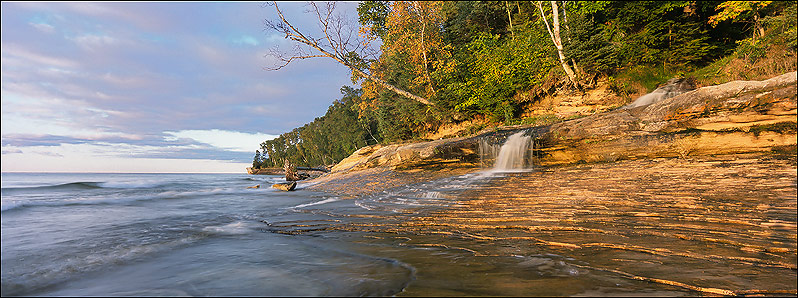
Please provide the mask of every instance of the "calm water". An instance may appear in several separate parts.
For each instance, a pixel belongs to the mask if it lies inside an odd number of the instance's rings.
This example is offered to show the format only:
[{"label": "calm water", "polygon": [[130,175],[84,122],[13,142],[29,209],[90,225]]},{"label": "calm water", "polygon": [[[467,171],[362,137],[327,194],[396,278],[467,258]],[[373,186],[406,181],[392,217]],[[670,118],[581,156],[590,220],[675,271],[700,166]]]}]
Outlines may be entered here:
[{"label": "calm water", "polygon": [[[239,174],[40,174],[2,173],[2,295],[218,296],[256,296],[517,295],[698,295],[683,288],[630,279],[618,273],[589,269],[593,259],[582,251],[563,249],[538,240],[479,237],[485,228],[480,219],[461,214],[462,210],[479,210],[481,197],[471,195],[503,175],[479,173],[416,184],[369,196],[352,198],[305,190],[309,182],[300,183],[293,193],[269,189],[270,184],[283,181],[282,177]],[[522,178],[536,173],[514,173]],[[528,210],[531,217],[544,211]],[[260,183],[259,189],[246,188]],[[602,260],[614,258],[603,254]],[[491,213],[502,218],[501,212]]]}]

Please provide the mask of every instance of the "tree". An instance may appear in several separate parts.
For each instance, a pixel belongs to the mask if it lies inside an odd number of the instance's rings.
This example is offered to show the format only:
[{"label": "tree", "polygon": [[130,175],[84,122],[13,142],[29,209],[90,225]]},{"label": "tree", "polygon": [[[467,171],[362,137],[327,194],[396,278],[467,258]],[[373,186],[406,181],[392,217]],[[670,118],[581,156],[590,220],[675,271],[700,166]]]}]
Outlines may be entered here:
[{"label": "tree", "polygon": [[553,22],[551,27],[550,27],[542,5],[542,1],[537,1],[537,6],[539,9],[541,17],[550,36],[557,50],[558,57],[565,72],[572,84],[579,90],[579,85],[577,81],[576,75],[573,70],[569,65],[566,57],[563,52],[563,45],[560,33],[559,10],[556,1],[551,1]]},{"label": "tree", "polygon": [[390,11],[389,1],[364,1],[359,3],[357,9],[360,23],[362,27],[361,33],[375,38],[378,37],[383,38],[387,30],[386,27],[386,20]]},{"label": "tree", "polygon": [[[347,67],[356,75],[376,83],[396,93],[427,105],[434,105],[425,98],[413,94],[389,83],[371,74],[368,69],[368,57],[374,57],[376,53],[371,49],[369,41],[359,37],[351,24],[343,17],[334,13],[335,7],[335,2],[325,2],[323,9],[319,8],[315,2],[309,2],[310,10],[317,17],[324,36],[320,38],[313,37],[302,32],[290,23],[279,8],[276,2],[272,2],[280,21],[265,20],[265,28],[284,34],[285,38],[297,42],[291,54],[282,53],[275,48],[269,53],[280,61],[279,65],[266,69],[273,70],[279,70],[295,60],[322,57],[328,57]],[[319,53],[312,54],[300,45],[308,46]]]},{"label": "tree", "polygon": [[719,23],[726,20],[743,21],[750,18],[755,28],[755,37],[764,37],[765,33],[765,30],[762,23],[762,18],[760,15],[760,10],[772,3],[774,1],[727,1],[720,4],[716,8],[717,14],[709,18],[709,24],[714,27]]},{"label": "tree", "polygon": [[261,154],[259,150],[256,150],[255,155],[253,159],[252,167],[253,169],[257,169],[261,167],[263,159]]},{"label": "tree", "polygon": [[441,3],[434,1],[392,1],[389,12],[385,21],[386,31],[383,37],[383,55],[392,56],[406,56],[408,60],[404,64],[409,67],[410,74],[413,78],[411,82],[411,87],[419,87],[429,97],[435,95],[435,87],[430,74],[432,61],[436,55],[440,56],[443,49],[440,31],[443,26],[443,19],[441,11]]}]

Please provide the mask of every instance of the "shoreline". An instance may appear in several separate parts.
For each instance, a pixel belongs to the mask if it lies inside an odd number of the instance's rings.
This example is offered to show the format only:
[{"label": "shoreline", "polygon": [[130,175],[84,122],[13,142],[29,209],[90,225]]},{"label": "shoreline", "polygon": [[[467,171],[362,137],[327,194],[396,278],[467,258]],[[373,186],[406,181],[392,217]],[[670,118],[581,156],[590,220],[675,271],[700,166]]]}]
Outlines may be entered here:
[{"label": "shoreline", "polygon": [[[796,294],[796,230],[798,157],[794,155],[767,153],[742,153],[681,158],[667,157],[535,167],[535,170],[493,176],[476,186],[470,186],[453,196],[440,189],[422,189],[422,191],[439,191],[447,206],[422,215],[410,214],[402,216],[400,224],[368,224],[363,226],[364,231],[398,239],[407,239],[407,246],[420,248],[437,247],[461,252],[465,258],[496,257],[519,258],[530,254],[555,255],[568,259],[566,263],[576,275],[605,274],[635,282],[643,281],[692,293],[732,295],[760,294],[765,295]],[[377,195],[381,191],[401,193],[403,186],[480,171],[400,171],[387,168],[375,168],[341,174],[318,181],[307,189],[334,193],[346,199]],[[401,293],[406,296],[426,296],[440,290],[439,284],[450,280],[435,275],[436,269],[421,267],[416,281]],[[451,274],[467,283],[477,283],[478,276]],[[532,268],[548,268],[548,263],[536,265],[537,259],[528,256],[517,260],[530,259]],[[457,242],[457,247],[439,244]],[[369,181],[389,182],[369,185]],[[361,230],[356,225],[346,231]]]}]

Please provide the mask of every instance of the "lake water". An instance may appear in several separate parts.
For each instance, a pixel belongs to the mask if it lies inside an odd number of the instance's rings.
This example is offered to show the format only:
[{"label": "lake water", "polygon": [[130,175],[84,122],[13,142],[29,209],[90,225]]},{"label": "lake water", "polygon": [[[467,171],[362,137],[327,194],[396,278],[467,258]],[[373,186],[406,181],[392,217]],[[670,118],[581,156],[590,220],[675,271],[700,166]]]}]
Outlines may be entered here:
[{"label": "lake water", "polygon": [[[285,180],[277,176],[254,176],[243,174],[56,174],[2,173],[2,295],[115,296],[305,296],[472,295],[696,295],[695,290],[636,280],[618,273],[591,269],[589,256],[539,241],[502,239],[476,236],[477,230],[462,223],[479,223],[481,218],[459,217],[457,225],[441,223],[449,210],[479,210],[479,197],[472,196],[503,175],[478,173],[415,184],[368,196],[346,197],[303,189],[313,182],[300,182],[295,192],[280,192],[268,186]],[[791,276],[785,281],[794,283],[795,270],[785,269]],[[524,172],[511,175],[532,175]]]}]

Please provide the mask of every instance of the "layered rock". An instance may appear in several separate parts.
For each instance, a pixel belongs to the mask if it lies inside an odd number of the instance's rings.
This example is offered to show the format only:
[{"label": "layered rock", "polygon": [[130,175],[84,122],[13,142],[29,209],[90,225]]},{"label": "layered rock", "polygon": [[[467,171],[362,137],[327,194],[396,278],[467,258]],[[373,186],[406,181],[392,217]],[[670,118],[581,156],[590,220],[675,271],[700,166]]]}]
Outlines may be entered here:
[{"label": "layered rock", "polygon": [[764,81],[735,81],[715,86],[705,87],[645,106],[618,110],[552,125],[540,137],[539,163],[543,165],[565,164],[582,161],[587,162],[613,161],[619,159],[651,158],[656,157],[685,157],[691,155],[725,154],[782,150],[795,150],[796,140],[796,71]]},{"label": "layered rock", "polygon": [[472,136],[415,143],[367,146],[360,149],[333,167],[331,173],[318,178],[318,188],[323,188],[326,182],[340,183],[347,180],[366,182],[377,176],[385,188],[411,182],[415,179],[433,179],[440,176],[453,175],[479,170],[480,166],[487,167],[480,155],[480,143],[500,144],[511,134],[525,130],[534,137],[534,164],[543,166],[562,165],[583,162],[603,162],[630,159],[766,152],[796,155],[796,71],[764,81],[737,81],[701,88],[643,106],[628,107],[546,126],[514,126],[497,128]]}]

